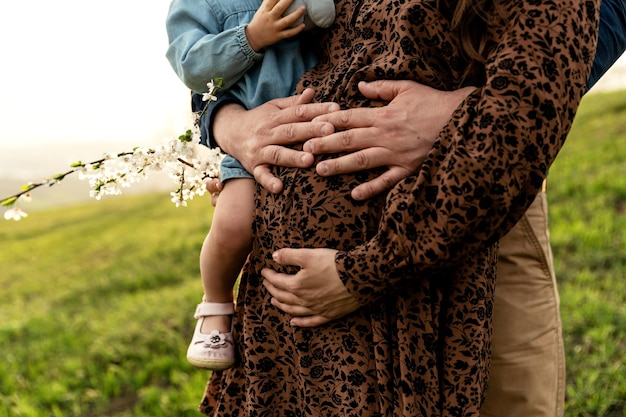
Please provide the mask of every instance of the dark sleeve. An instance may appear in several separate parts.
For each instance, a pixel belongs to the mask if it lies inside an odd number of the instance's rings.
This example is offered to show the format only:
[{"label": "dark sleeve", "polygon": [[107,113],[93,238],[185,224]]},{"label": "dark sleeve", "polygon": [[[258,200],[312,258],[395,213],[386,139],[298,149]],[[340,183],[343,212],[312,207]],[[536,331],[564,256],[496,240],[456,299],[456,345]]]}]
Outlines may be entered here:
[{"label": "dark sleeve", "polygon": [[[225,92],[217,95],[217,100],[211,103],[211,104],[201,118],[199,122],[200,136],[200,143],[211,148],[219,147],[212,133],[212,126],[213,120],[219,109],[226,104],[235,103],[243,106],[242,102],[227,92]],[[191,104],[192,112],[197,113],[202,112],[206,104],[206,102],[202,100],[202,94],[194,92],[191,93]]]},{"label": "dark sleeve", "polygon": [[[508,26],[502,29],[498,46],[493,48],[487,60],[485,85],[468,96],[443,129],[418,174],[401,181],[389,192],[376,235],[369,241],[347,252],[339,252],[335,258],[337,271],[348,291],[364,305],[373,304],[390,291],[400,290],[408,281],[429,272],[463,267],[469,258],[497,241],[521,218],[539,191],[546,174],[567,136],[588,81],[597,42],[600,1],[559,0],[548,2],[518,1],[505,2]],[[531,22],[550,22],[530,29],[528,16],[537,16]]]},{"label": "dark sleeve", "polygon": [[593,86],[626,50],[626,0],[603,0],[601,4],[600,13],[599,35],[596,53],[587,86],[588,92]]}]

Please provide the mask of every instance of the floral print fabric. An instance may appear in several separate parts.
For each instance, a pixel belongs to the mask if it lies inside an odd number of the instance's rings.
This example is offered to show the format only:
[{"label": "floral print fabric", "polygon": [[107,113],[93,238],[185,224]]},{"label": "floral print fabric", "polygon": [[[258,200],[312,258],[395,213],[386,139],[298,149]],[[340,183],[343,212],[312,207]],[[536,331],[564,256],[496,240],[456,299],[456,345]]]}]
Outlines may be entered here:
[{"label": "floral print fabric", "polygon": [[[351,188],[375,176],[377,172],[321,178],[311,169],[275,168],[275,173],[284,181],[285,191],[277,196],[258,188],[254,223],[255,243],[240,284],[234,327],[239,362],[232,369],[212,374],[200,410],[215,416],[478,416],[487,383],[497,241],[515,223],[531,203],[566,136],[582,94],[593,56],[599,1],[556,0],[546,1],[507,1],[507,27],[490,29],[488,36],[496,45],[486,65],[485,86],[477,89],[456,111],[419,172],[396,185],[388,195],[357,203],[348,196]],[[338,0],[336,22],[322,39],[323,55],[319,64],[302,78],[300,88],[314,87],[319,101],[337,100],[344,108],[385,104],[363,99],[356,87],[359,80],[411,79],[442,89],[456,89],[466,62],[458,50],[459,40],[450,32],[448,16],[438,10],[436,0],[391,1],[369,0]],[[282,247],[330,247],[339,249],[336,266],[347,289],[364,305],[360,310],[316,329],[291,328],[288,316],[271,305],[270,297],[261,283],[260,269],[267,267],[290,273],[295,271],[272,263],[271,252]]]}]

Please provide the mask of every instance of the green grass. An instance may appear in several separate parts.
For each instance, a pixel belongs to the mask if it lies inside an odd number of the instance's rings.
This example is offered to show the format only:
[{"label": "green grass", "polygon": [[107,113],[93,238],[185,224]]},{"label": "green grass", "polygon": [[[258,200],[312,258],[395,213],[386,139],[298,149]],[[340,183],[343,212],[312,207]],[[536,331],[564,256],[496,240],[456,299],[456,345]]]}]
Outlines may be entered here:
[{"label": "green grass", "polygon": [[550,226],[557,273],[560,283],[561,303],[568,371],[566,411],[567,416],[602,416],[621,417],[626,415],[626,95],[623,91],[618,93],[590,95],[584,99],[571,133],[549,176]]},{"label": "green grass", "polygon": [[175,208],[165,194],[135,198],[118,198],[56,211],[32,213],[28,219],[19,223],[5,222],[0,224],[0,251],[2,302],[0,306],[0,345],[3,351],[0,366],[0,416],[148,416],[197,415],[196,407],[208,374],[186,364],[184,357],[188,337],[192,330],[194,305],[202,298],[197,263],[201,243],[210,223],[209,199],[197,201],[188,208]]},{"label": "green grass", "polygon": [[[194,325],[193,310],[202,295],[197,262],[200,246],[211,220],[208,198],[193,201],[188,208],[175,208],[165,193],[153,195],[114,198],[53,210],[39,210],[20,222],[0,222],[0,284],[2,299],[0,306],[0,417],[65,417],[198,416],[196,408],[209,373],[189,366],[183,357]],[[550,174],[549,191],[552,240],[560,286],[568,370],[566,412],[567,417],[626,416],[626,133],[626,94],[620,92],[586,96],[569,139]]]}]

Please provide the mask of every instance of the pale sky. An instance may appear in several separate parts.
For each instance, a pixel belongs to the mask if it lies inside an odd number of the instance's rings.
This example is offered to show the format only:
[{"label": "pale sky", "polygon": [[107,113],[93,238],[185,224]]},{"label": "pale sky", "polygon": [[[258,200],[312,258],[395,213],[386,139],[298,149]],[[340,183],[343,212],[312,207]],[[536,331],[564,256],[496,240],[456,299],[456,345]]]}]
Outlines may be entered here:
[{"label": "pale sky", "polygon": [[109,141],[127,141],[135,147],[183,132],[188,123],[189,93],[173,72],[166,59],[167,37],[164,23],[170,0],[35,0],[25,1],[19,0],[0,4],[0,51],[2,58],[0,77],[0,143],[5,151],[7,146],[35,143],[99,143]]},{"label": "pale sky", "polygon": [[[167,46],[167,39],[164,23],[170,0],[112,0],[104,1],[82,0],[19,0],[1,3],[0,8],[0,51],[2,58],[0,77],[0,153],[7,153],[7,146],[17,148],[34,143],[60,144],[75,143],[101,144],[112,141],[127,143],[131,146],[140,146],[182,133],[189,125],[189,92],[176,76],[164,56]],[[620,61],[626,64],[626,55]]]}]

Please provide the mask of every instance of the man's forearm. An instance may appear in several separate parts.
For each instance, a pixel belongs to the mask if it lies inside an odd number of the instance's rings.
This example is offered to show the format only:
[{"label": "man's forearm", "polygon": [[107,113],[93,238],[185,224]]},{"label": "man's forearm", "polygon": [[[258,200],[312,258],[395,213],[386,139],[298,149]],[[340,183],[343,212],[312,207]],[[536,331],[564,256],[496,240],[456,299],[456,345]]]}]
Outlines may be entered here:
[{"label": "man's forearm", "polygon": [[247,109],[238,103],[230,102],[219,107],[219,113],[220,117],[213,117],[211,135],[212,137],[211,144],[219,147],[222,151],[231,155],[237,158],[238,149],[241,149],[236,146],[237,140],[237,134],[243,130],[241,125],[235,121],[241,120]]},{"label": "man's forearm", "polygon": [[228,104],[233,103],[241,104],[241,102],[227,92],[218,94],[217,97],[217,101],[211,102],[205,112],[203,114],[207,102],[202,100],[202,94],[193,92],[191,102],[192,112],[199,114],[203,113],[202,119],[199,124],[200,130],[200,143],[211,148],[219,146],[215,138],[213,127],[214,120],[217,114],[221,111],[222,107]]}]

